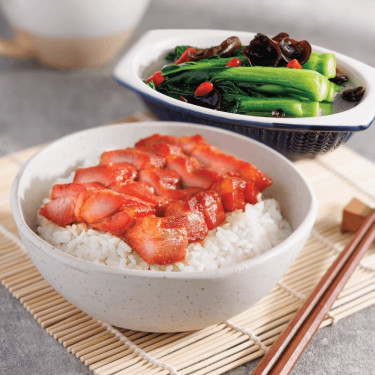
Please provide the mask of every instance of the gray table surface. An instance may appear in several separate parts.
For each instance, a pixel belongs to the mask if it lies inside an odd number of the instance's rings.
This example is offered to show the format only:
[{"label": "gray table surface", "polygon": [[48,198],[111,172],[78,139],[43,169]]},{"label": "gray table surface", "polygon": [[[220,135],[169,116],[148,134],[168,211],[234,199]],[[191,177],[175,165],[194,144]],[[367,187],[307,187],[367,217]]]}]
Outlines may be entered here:
[{"label": "gray table surface", "polygon": [[[135,94],[115,83],[111,77],[112,64],[102,68],[64,72],[48,69],[33,61],[21,61],[0,57],[0,156],[48,141],[69,133],[109,122],[144,110],[144,106]],[[352,56],[375,67],[375,30],[372,18],[375,9],[373,3],[363,0],[354,2],[334,0],[329,2],[321,0],[304,4],[291,0],[280,2],[240,0],[224,3],[210,1],[154,0],[132,38],[124,48],[124,52],[145,30],[157,28],[209,28],[256,31],[272,35],[286,30],[297,39],[307,39],[311,42]],[[0,375],[31,374],[91,374],[88,368],[47,334],[23,307],[2,285],[0,291]],[[325,374],[360,375],[375,374],[375,305],[318,332],[294,369],[292,374]],[[375,162],[375,126],[367,130],[354,135],[346,145]],[[227,373],[232,375],[248,374],[257,362],[253,362]],[[10,32],[0,13],[0,35],[11,36]]]}]

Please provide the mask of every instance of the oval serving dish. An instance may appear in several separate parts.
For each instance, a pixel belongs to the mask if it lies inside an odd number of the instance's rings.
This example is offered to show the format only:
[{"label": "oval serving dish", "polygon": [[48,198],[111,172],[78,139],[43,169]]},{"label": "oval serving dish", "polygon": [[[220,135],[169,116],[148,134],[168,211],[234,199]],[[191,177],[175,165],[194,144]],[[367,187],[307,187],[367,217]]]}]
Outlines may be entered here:
[{"label": "oval serving dish", "polygon": [[[258,142],[232,132],[201,125],[154,121],[142,123],[132,123],[99,127],[79,132],[62,138],[47,146],[30,159],[19,172],[13,184],[11,195],[12,211],[22,240],[32,260],[45,279],[66,299],[93,317],[124,328],[146,331],[173,332],[199,329],[225,320],[245,310],[269,292],[288,269],[301,250],[313,226],[317,212],[316,198],[308,183],[292,163],[280,154]],[[188,135],[200,134],[213,144],[241,159],[250,161],[270,175],[274,182],[265,195],[275,198],[280,204],[282,213],[292,226],[293,232],[278,245],[257,257],[214,271],[190,272],[169,272],[115,268],[110,266],[92,263],[72,256],[52,246],[36,234],[37,212],[57,178],[68,175],[88,158],[110,149],[130,147],[138,140],[157,132],[170,135]]]},{"label": "oval serving dish", "polygon": [[[279,118],[250,116],[223,112],[201,107],[174,99],[152,89],[145,84],[144,80],[165,65],[164,56],[178,45],[191,45],[203,48],[219,44],[228,37],[234,35],[238,36],[244,44],[248,44],[255,34],[247,32],[224,30],[177,30],[156,30],[148,31],[142,38],[137,41],[118,63],[113,72],[114,78],[121,84],[138,93],[152,113],[160,120],[179,121],[199,123],[230,130],[257,140],[275,149],[291,159],[310,157],[335,149],[349,139],[354,132],[367,129],[372,123],[375,117],[375,69],[352,58],[336,53],[337,66],[340,71],[349,77],[352,86],[364,86],[366,90],[365,94],[361,101],[355,106],[347,104],[350,109],[344,109],[346,104],[340,97],[334,104],[334,113],[328,116],[296,118]],[[321,53],[333,52],[313,45],[313,50]]]}]

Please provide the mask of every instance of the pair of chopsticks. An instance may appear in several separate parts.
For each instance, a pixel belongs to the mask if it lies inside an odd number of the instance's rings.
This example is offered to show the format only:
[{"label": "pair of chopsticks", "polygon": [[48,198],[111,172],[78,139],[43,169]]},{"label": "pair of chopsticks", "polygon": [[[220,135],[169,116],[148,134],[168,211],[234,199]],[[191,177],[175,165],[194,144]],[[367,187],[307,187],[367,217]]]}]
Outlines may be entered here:
[{"label": "pair of chopsticks", "polygon": [[356,232],[354,236],[329,269],[311,295],[307,300],[294,318],[263,358],[251,375],[285,375],[289,374],[326,316],[341,291],[363,256],[375,239],[375,210],[373,210]]}]

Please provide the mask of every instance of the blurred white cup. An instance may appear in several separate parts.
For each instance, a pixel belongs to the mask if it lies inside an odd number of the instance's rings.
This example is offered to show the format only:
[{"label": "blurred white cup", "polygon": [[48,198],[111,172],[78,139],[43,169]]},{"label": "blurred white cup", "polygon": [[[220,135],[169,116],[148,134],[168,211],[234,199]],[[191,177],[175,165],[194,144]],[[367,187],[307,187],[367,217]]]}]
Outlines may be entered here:
[{"label": "blurred white cup", "polygon": [[58,68],[80,68],[98,66],[104,64],[116,55],[137,25],[144,13],[150,0],[0,0],[2,11],[14,32],[14,39],[0,39],[0,54],[12,57],[25,58],[33,57],[50,66]]}]

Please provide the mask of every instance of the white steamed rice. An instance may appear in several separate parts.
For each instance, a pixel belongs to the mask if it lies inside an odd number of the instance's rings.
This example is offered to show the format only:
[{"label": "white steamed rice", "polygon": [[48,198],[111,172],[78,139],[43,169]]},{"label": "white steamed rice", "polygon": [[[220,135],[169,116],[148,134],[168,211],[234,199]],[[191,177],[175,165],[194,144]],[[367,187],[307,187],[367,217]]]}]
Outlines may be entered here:
[{"label": "white steamed rice", "polygon": [[108,233],[94,230],[89,228],[84,224],[74,224],[63,228],[40,216],[38,218],[37,233],[45,240],[57,248],[75,257],[98,264],[102,264],[124,269],[136,269],[164,271],[203,271],[214,270],[252,258],[272,248],[284,240],[291,232],[291,228],[288,222],[282,218],[277,200],[271,199],[265,199],[255,205],[247,204],[244,211],[238,210],[227,215],[224,223],[219,227],[211,231],[202,243],[193,243],[188,246],[185,261],[166,266],[154,265],[149,265],[121,239]]}]

